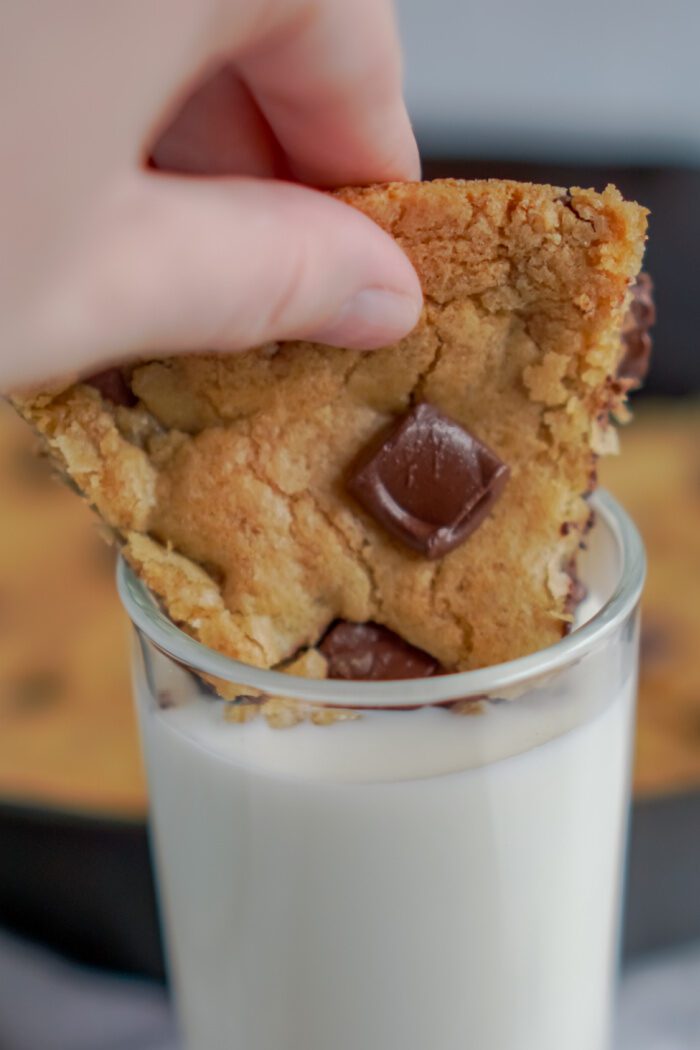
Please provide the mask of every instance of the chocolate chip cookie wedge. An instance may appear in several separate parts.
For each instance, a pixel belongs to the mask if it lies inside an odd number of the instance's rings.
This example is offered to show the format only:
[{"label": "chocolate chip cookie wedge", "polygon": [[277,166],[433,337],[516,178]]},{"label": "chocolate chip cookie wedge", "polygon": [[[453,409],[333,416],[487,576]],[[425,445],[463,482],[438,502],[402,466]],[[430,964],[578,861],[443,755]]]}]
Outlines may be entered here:
[{"label": "chocolate chip cookie wedge", "polygon": [[614,448],[613,415],[630,385],[616,378],[623,353],[621,335],[643,253],[647,212],[610,187],[603,192],[500,181],[444,181],[342,190],[337,196],[372,218],[393,235],[417,268],[425,295],[425,308],[416,329],[398,344],[365,353],[300,342],[263,346],[238,355],[195,355],[140,362],[111,377],[103,375],[65,389],[17,399],[18,408],[43,436],[51,454],[122,540],[125,556],[180,625],[208,645],[255,665],[274,666],[317,644],[336,620],[382,625],[448,669],[472,668],[513,658],[555,642],[569,624],[576,554],[590,515],[585,496],[595,482],[595,457]]}]

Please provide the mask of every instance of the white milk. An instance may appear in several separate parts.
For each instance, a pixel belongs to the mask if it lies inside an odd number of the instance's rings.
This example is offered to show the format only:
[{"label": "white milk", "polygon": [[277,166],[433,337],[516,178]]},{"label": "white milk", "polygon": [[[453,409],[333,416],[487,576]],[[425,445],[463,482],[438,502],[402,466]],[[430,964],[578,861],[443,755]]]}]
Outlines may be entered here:
[{"label": "white milk", "polygon": [[146,694],[140,697],[162,904],[187,1050],[602,1050],[606,1045],[616,952],[634,686],[629,635],[585,663],[576,674],[519,699],[487,705],[483,715],[460,715],[441,709],[372,713],[355,722],[272,730],[261,720],[244,725],[224,724],[219,703],[192,695],[191,679],[171,666],[171,675],[181,675],[182,706],[160,711]]}]

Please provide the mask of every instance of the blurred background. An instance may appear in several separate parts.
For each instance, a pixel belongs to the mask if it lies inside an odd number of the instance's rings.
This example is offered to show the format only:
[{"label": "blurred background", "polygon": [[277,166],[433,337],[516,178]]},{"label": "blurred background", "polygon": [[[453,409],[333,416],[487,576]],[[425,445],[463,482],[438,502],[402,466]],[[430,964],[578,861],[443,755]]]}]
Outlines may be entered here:
[{"label": "blurred background", "polygon": [[[648,0],[590,0],[584,5],[541,0],[466,5],[463,0],[399,0],[408,98],[424,160],[425,176],[509,177],[602,188],[610,181],[653,212],[646,267],[655,280],[658,314],[653,361],[644,391],[633,398],[634,422],[622,433],[623,458],[603,463],[602,482],[618,496],[641,527],[651,563],[644,605],[640,698],[624,949],[630,976],[623,993],[620,1047],[647,1047],[639,1019],[648,1006],[648,969],[661,959],[667,983],[658,985],[659,1010],[692,1011],[696,1004],[677,1002],[680,959],[688,959],[696,983],[700,976],[700,885],[700,349],[700,299],[694,283],[700,269],[700,5],[679,0],[661,6]],[[99,536],[90,510],[56,480],[34,453],[33,436],[6,405],[0,404],[0,921],[0,986],[8,997],[23,969],[36,975],[47,960],[33,954],[32,942],[48,945],[63,956],[106,971],[162,979],[164,973],[145,830],[146,796],[130,695],[127,628],[113,585],[113,555]],[[95,1034],[111,1015],[126,1047],[170,1046],[170,1023],[161,993],[140,990],[140,1006],[121,1011],[121,993],[102,976],[90,987],[101,1008]],[[98,1034],[53,1043],[50,1033],[29,1035],[0,1012],[0,1047],[107,1047]],[[74,974],[51,957],[52,974],[63,984],[63,1014],[75,1012],[70,992]],[[648,1042],[648,1046],[700,1047],[700,1020],[695,1012],[694,1042]]]}]

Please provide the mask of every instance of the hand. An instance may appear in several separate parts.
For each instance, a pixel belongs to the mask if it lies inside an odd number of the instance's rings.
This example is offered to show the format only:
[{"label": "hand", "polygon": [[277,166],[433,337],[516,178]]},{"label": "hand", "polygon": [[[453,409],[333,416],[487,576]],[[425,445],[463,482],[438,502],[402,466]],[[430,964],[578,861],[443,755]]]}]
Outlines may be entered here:
[{"label": "hand", "polygon": [[420,177],[417,151],[401,95],[399,50],[389,0],[150,0],[74,0],[48,5],[39,0],[9,0],[0,37],[0,108],[3,112],[3,161],[0,171],[0,390],[99,369],[128,356],[202,350],[235,350],[281,338],[310,338],[336,345],[370,348],[401,338],[416,322],[422,299],[415,271],[392,239],[357,211],[312,188]]}]

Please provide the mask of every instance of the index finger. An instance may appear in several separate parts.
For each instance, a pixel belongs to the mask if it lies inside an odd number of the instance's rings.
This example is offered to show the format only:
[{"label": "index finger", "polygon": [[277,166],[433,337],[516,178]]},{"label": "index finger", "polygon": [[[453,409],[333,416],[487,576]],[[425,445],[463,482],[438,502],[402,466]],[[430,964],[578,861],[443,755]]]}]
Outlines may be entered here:
[{"label": "index finger", "polygon": [[301,180],[320,187],[420,178],[418,151],[403,98],[400,48],[392,4],[387,0],[325,0],[311,5],[294,0],[283,4],[283,17],[265,28],[235,57],[236,64],[287,156],[292,173]]}]

